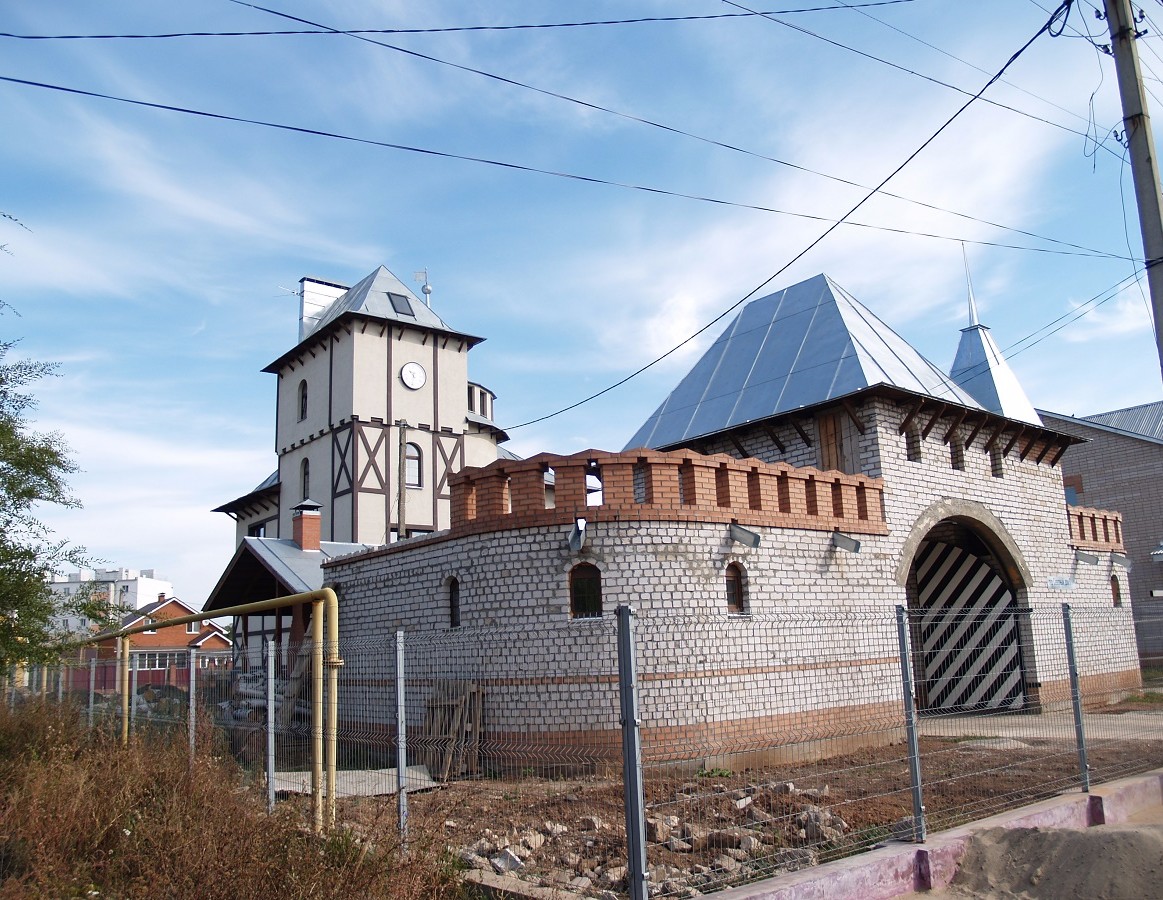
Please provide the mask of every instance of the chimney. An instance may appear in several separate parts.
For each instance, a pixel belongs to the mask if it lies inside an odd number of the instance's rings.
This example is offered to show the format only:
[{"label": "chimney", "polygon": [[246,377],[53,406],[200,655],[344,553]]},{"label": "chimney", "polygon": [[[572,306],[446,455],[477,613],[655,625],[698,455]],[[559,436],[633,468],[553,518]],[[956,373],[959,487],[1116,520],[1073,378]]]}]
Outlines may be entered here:
[{"label": "chimney", "polygon": [[300,303],[299,338],[300,342],[316,328],[320,319],[331,304],[347,291],[347,287],[336,282],[327,281],[309,276],[305,276],[300,281],[299,299]]},{"label": "chimney", "polygon": [[321,518],[320,511],[323,505],[309,499],[305,499],[293,508],[292,535],[294,542],[303,550],[320,551]]},{"label": "chimney", "polygon": [[166,599],[165,594],[164,592],[160,592],[158,595],[158,602],[163,601]]}]

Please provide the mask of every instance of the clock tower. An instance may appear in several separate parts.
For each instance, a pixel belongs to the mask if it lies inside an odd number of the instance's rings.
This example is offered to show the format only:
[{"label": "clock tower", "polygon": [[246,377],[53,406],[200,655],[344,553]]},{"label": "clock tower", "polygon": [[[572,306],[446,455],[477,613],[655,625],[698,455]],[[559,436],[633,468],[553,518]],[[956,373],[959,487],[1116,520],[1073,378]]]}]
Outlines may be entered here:
[{"label": "clock tower", "polygon": [[468,353],[482,339],[454,330],[386,268],[382,266],[351,287],[309,277],[301,278],[299,341],[263,370],[278,377],[275,437],[278,471],[249,495],[220,508],[238,521],[238,536],[290,537],[292,509],[306,498],[321,504],[321,540],[376,545],[449,527],[450,514],[449,476],[463,467],[485,465],[497,458],[497,443],[508,438],[493,422],[493,393],[468,379]]}]

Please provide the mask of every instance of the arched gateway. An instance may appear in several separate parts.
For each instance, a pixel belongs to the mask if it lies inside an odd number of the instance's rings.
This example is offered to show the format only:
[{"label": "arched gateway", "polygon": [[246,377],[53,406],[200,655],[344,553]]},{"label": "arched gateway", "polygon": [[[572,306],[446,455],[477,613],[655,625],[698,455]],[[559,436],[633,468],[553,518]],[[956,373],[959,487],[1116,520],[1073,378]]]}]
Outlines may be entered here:
[{"label": "arched gateway", "polygon": [[1000,522],[980,504],[964,501],[946,501],[939,506],[956,505],[958,509],[933,509],[917,523],[905,552],[911,551],[906,580],[918,706],[932,712],[970,712],[1026,709],[1035,699],[1027,691],[1031,666],[1028,611],[1025,601],[1024,565]]}]

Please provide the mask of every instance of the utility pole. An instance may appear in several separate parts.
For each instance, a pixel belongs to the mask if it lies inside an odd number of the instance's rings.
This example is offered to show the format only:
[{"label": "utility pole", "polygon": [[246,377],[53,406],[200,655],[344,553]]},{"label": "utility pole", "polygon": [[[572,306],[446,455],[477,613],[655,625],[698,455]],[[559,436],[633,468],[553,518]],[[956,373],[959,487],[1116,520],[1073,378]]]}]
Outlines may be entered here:
[{"label": "utility pole", "polygon": [[1140,224],[1160,369],[1163,374],[1163,204],[1160,197],[1160,181],[1154,142],[1150,124],[1136,43],[1138,36],[1130,0],[1104,0],[1123,112],[1124,131],[1127,140]]}]

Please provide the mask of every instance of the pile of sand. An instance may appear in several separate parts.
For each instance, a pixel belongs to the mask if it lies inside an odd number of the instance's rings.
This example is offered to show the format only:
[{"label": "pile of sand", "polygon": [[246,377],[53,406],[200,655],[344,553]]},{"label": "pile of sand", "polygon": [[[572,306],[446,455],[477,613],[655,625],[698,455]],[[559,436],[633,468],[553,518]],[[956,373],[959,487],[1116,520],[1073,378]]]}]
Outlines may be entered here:
[{"label": "pile of sand", "polygon": [[960,898],[1026,898],[1030,900],[1146,900],[1163,897],[1163,824],[1140,825],[1107,825],[1081,831],[1037,828],[990,829],[979,832],[971,840],[953,882],[941,895]]}]

